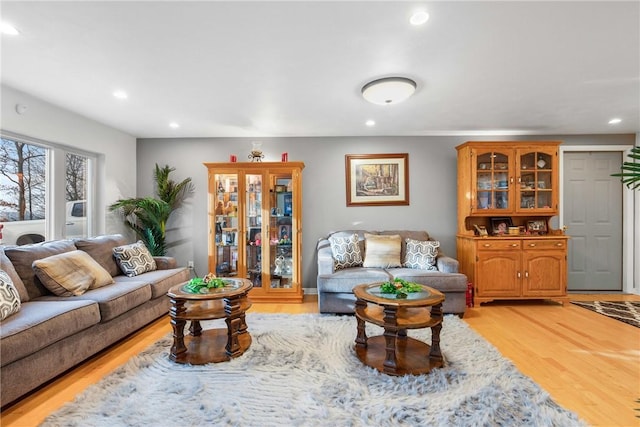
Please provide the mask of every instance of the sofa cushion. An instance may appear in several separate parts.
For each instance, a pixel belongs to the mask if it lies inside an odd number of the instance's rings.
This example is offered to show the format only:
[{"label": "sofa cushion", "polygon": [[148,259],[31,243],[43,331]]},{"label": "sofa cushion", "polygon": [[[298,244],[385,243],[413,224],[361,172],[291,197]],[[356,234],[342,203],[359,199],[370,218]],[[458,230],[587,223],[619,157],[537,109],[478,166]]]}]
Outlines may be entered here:
[{"label": "sofa cushion", "polygon": [[20,302],[27,302],[29,298],[28,292],[10,260],[6,255],[4,251],[4,247],[0,246],[0,269],[6,272],[12,282],[14,286],[17,290],[20,297]]},{"label": "sofa cushion", "polygon": [[117,264],[125,275],[131,277],[150,271],[156,270],[157,267],[155,261],[147,248],[140,239],[138,242],[113,248],[113,253],[116,259]]},{"label": "sofa cushion", "polygon": [[317,282],[318,292],[331,292],[329,293],[351,292],[356,285],[374,283],[387,281],[391,279],[391,275],[384,269],[376,268],[355,267],[336,271],[336,272],[329,275],[322,275],[317,277]]},{"label": "sofa cushion", "polygon": [[4,270],[0,270],[0,320],[4,321],[6,319],[10,316],[18,312],[19,312],[21,305],[20,296],[10,277]]},{"label": "sofa cushion", "polygon": [[115,234],[113,235],[107,235],[83,239],[75,239],[74,242],[76,247],[81,250],[86,252],[104,268],[112,276],[116,276],[122,274],[114,256],[113,248],[128,244],[126,240],[121,234]]},{"label": "sofa cushion", "polygon": [[124,276],[116,276],[114,279],[115,283],[101,288],[90,290],[79,296],[69,297],[70,299],[91,300],[97,302],[100,310],[100,322],[104,323],[152,299],[150,285],[144,281],[139,281],[121,282],[120,279]]},{"label": "sofa cushion", "polygon": [[408,238],[406,240],[406,253],[403,265],[405,267],[432,271],[437,270],[436,261],[440,244],[438,241],[421,241]]},{"label": "sofa cushion", "polygon": [[[0,333],[0,351],[2,355],[1,362],[3,366],[26,356],[98,323],[100,319],[98,306],[95,302],[86,300],[83,301],[50,296],[51,300],[47,301],[35,300],[22,304],[20,312],[3,321]],[[57,363],[54,359],[50,363]]]},{"label": "sofa cushion", "polygon": [[144,282],[149,284],[151,289],[151,298],[154,299],[160,297],[166,298],[168,290],[173,286],[180,283],[187,282],[190,277],[190,272],[187,268],[181,267],[162,270],[157,270],[145,273],[144,275],[132,277],[122,276],[118,276],[114,279],[119,283],[136,282],[144,281]]},{"label": "sofa cushion", "polygon": [[33,261],[77,249],[71,240],[58,240],[27,245],[5,248],[5,252],[7,256],[11,261],[16,271],[22,280],[27,291],[29,300],[42,296],[52,294],[41,282],[32,267]]},{"label": "sofa cushion", "polygon": [[376,235],[365,233],[365,245],[366,249],[363,267],[374,267],[383,268],[398,267],[402,266],[400,257],[401,251],[401,240],[400,235]]},{"label": "sofa cushion", "polygon": [[331,236],[329,239],[331,246],[332,253],[336,270],[354,267],[362,266],[363,260],[358,242],[358,234],[353,234],[349,236],[343,237]]},{"label": "sofa cushion", "polygon": [[58,296],[67,296],[80,295],[88,289],[95,289],[113,283],[111,275],[87,253],[79,250],[76,250],[33,261],[33,266],[37,276],[44,285],[53,293]]}]

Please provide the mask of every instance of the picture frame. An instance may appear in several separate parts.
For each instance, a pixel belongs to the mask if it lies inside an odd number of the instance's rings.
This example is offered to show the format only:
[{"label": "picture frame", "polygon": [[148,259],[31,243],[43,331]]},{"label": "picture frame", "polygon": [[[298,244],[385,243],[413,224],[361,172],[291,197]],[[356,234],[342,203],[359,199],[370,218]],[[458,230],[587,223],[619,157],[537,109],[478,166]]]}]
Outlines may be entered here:
[{"label": "picture frame", "polygon": [[542,235],[547,234],[548,230],[547,229],[547,225],[545,220],[531,220],[527,222],[527,232],[531,234],[537,234]]},{"label": "picture frame", "polygon": [[504,235],[508,234],[509,227],[513,226],[512,219],[509,217],[495,217],[490,220],[491,225],[491,229],[492,235]]},{"label": "picture frame", "polygon": [[345,156],[346,184],[346,201],[347,207],[358,206],[388,206],[409,205],[409,174],[408,153],[393,153],[391,154],[349,154]]}]

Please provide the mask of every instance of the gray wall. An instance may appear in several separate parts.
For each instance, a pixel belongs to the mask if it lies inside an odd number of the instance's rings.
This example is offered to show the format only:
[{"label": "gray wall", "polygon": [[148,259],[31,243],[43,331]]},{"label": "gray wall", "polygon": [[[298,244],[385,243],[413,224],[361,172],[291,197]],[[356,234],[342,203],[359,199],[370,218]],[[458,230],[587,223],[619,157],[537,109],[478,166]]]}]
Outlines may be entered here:
[{"label": "gray wall", "polygon": [[[342,137],[320,138],[198,138],[176,139],[139,139],[137,145],[138,173],[137,180],[138,196],[153,195],[153,170],[156,163],[177,168],[172,177],[176,182],[191,176],[196,187],[196,194],[171,220],[168,226],[168,241],[172,242],[169,254],[175,256],[182,265],[193,259],[198,275],[207,273],[207,171],[202,162],[227,162],[230,154],[236,154],[239,161],[244,161],[249,153],[253,139],[262,141],[266,161],[279,161],[281,152],[289,152],[289,160],[305,162],[303,174],[303,288],[316,288],[315,245],[318,239],[333,230],[353,228],[374,230],[395,229],[424,229],[441,242],[443,252],[456,256],[455,241],[457,208],[456,159],[456,146],[468,140],[560,140],[569,145],[634,145],[636,135],[590,135],[552,136],[505,137],[450,136],[444,137]],[[390,207],[346,207],[345,182],[345,154],[409,153],[410,205]]]},{"label": "gray wall", "polygon": [[[132,136],[110,127],[46,102],[30,95],[2,84],[1,89],[1,104],[2,130],[41,140],[98,154],[96,204],[98,210],[96,234],[113,233],[122,233],[129,234],[118,215],[109,212],[106,207],[120,198],[136,197],[136,162],[135,149],[136,139]],[[26,105],[27,109],[22,115],[16,112],[16,104]]]}]

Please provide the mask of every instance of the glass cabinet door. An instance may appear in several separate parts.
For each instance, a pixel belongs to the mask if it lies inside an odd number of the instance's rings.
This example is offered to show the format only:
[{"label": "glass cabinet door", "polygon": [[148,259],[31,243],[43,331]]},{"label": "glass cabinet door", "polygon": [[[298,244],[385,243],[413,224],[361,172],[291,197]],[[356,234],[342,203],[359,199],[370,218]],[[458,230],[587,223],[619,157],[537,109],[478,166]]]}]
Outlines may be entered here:
[{"label": "glass cabinet door", "polygon": [[269,200],[269,273],[269,288],[292,288],[294,280],[294,269],[297,268],[294,261],[293,244],[295,237],[292,228],[293,207],[294,209],[292,187],[293,183],[291,174],[285,173],[270,176],[271,184]]},{"label": "glass cabinet door", "polygon": [[220,277],[236,276],[238,271],[238,256],[239,234],[238,211],[238,175],[230,173],[221,173],[214,176],[216,188],[215,197],[215,208],[214,212],[215,222],[215,230],[214,232],[216,257],[215,274]]},{"label": "glass cabinet door", "polygon": [[511,166],[509,153],[494,151],[477,151],[474,175],[476,192],[475,205],[472,210],[477,212],[482,211],[491,210],[499,212],[510,209],[510,200],[509,195]]},{"label": "glass cabinet door", "polygon": [[262,213],[263,199],[262,184],[263,178],[261,174],[246,174],[245,179],[245,216],[244,221],[246,232],[245,240],[246,244],[246,278],[252,281],[254,287],[258,288],[263,286],[262,279],[262,258],[263,252]]},{"label": "glass cabinet door", "polygon": [[553,196],[555,191],[553,178],[554,174],[554,154],[549,152],[539,151],[530,151],[526,152],[520,151],[518,154],[518,160],[519,176],[517,181],[518,201],[516,208],[517,211],[540,210],[548,210],[553,208]]}]

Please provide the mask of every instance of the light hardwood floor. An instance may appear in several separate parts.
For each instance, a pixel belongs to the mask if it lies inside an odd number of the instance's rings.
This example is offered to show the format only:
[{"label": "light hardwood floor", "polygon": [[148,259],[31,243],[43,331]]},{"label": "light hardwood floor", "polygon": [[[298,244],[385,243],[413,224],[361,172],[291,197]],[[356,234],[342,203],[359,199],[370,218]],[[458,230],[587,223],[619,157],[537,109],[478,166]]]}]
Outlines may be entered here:
[{"label": "light hardwood floor", "polygon": [[[497,302],[468,309],[464,319],[475,330],[495,346],[522,371],[548,392],[562,406],[575,412],[591,426],[640,426],[640,404],[635,402],[640,396],[640,329],[570,304],[563,307],[554,303],[536,302]],[[49,414],[56,410],[90,385],[95,383],[161,337],[171,332],[168,318],[162,318],[98,355],[10,407],[2,411],[0,423],[3,427],[25,427],[36,426]],[[303,304],[254,304],[251,311],[270,313],[317,313],[317,300],[315,296],[306,296]],[[624,295],[602,295],[572,294],[572,300],[640,300],[640,296]]]}]

